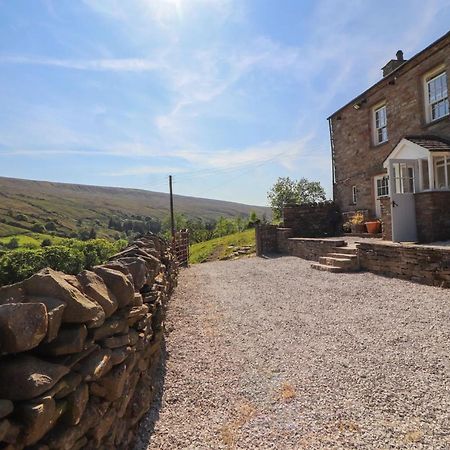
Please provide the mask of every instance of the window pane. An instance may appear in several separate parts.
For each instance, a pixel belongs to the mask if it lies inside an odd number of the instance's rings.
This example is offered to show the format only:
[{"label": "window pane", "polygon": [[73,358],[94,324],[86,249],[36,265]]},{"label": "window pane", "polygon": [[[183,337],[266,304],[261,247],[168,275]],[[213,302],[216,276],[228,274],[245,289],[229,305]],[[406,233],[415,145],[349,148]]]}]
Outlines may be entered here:
[{"label": "window pane", "polygon": [[428,97],[428,101],[430,106],[430,110],[431,120],[435,120],[445,116],[449,114],[448,98],[447,75],[445,71],[427,82]]}]

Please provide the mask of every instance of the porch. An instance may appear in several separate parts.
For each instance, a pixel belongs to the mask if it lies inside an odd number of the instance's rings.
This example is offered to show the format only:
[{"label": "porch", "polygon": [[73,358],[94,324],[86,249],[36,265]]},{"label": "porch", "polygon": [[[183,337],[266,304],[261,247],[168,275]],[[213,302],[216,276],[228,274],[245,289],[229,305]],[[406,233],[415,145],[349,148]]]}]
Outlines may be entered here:
[{"label": "porch", "polygon": [[434,136],[410,136],[401,140],[382,165],[388,170],[390,195],[381,199],[381,214],[384,231],[383,238],[397,242],[430,242],[450,239],[450,140]]}]

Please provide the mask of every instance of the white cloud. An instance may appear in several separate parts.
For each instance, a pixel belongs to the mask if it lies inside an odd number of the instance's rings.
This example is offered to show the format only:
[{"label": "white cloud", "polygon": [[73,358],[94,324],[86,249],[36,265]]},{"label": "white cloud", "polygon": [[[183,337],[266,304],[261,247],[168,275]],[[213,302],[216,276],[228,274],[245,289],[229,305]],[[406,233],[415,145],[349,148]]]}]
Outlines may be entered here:
[{"label": "white cloud", "polygon": [[155,71],[164,69],[164,64],[160,61],[152,59],[134,58],[121,58],[99,59],[88,60],[68,59],[43,58],[16,56],[1,56],[0,63],[5,64],[41,65],[46,66],[51,66],[69,69],[93,71],[143,72],[150,71]]},{"label": "white cloud", "polygon": [[115,177],[128,176],[137,175],[160,174],[166,174],[181,173],[186,171],[180,168],[169,166],[152,166],[145,165],[139,166],[126,168],[122,170],[109,172],[104,172],[100,175]]}]

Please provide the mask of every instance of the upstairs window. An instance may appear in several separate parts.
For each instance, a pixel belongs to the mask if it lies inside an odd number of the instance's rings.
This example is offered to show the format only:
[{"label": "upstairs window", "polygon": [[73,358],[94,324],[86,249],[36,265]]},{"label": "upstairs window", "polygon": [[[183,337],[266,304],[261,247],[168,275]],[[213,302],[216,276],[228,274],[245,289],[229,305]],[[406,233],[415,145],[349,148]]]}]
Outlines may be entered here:
[{"label": "upstairs window", "polygon": [[447,73],[444,70],[431,78],[427,79],[426,84],[427,106],[427,111],[428,121],[431,122],[446,116],[449,115],[449,101],[448,96]]},{"label": "upstairs window", "polygon": [[376,145],[386,142],[388,140],[387,125],[387,120],[386,105],[382,106],[374,110],[374,129],[375,133],[374,140]]}]

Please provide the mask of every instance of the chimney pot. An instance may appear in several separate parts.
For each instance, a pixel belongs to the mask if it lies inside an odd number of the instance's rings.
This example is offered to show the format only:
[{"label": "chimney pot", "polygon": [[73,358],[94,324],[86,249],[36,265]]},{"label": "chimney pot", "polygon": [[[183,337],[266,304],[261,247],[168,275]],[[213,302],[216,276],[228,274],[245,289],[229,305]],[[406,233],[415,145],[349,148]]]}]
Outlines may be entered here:
[{"label": "chimney pot", "polygon": [[402,50],[398,50],[396,53],[397,60],[400,61],[404,61],[403,51]]}]

